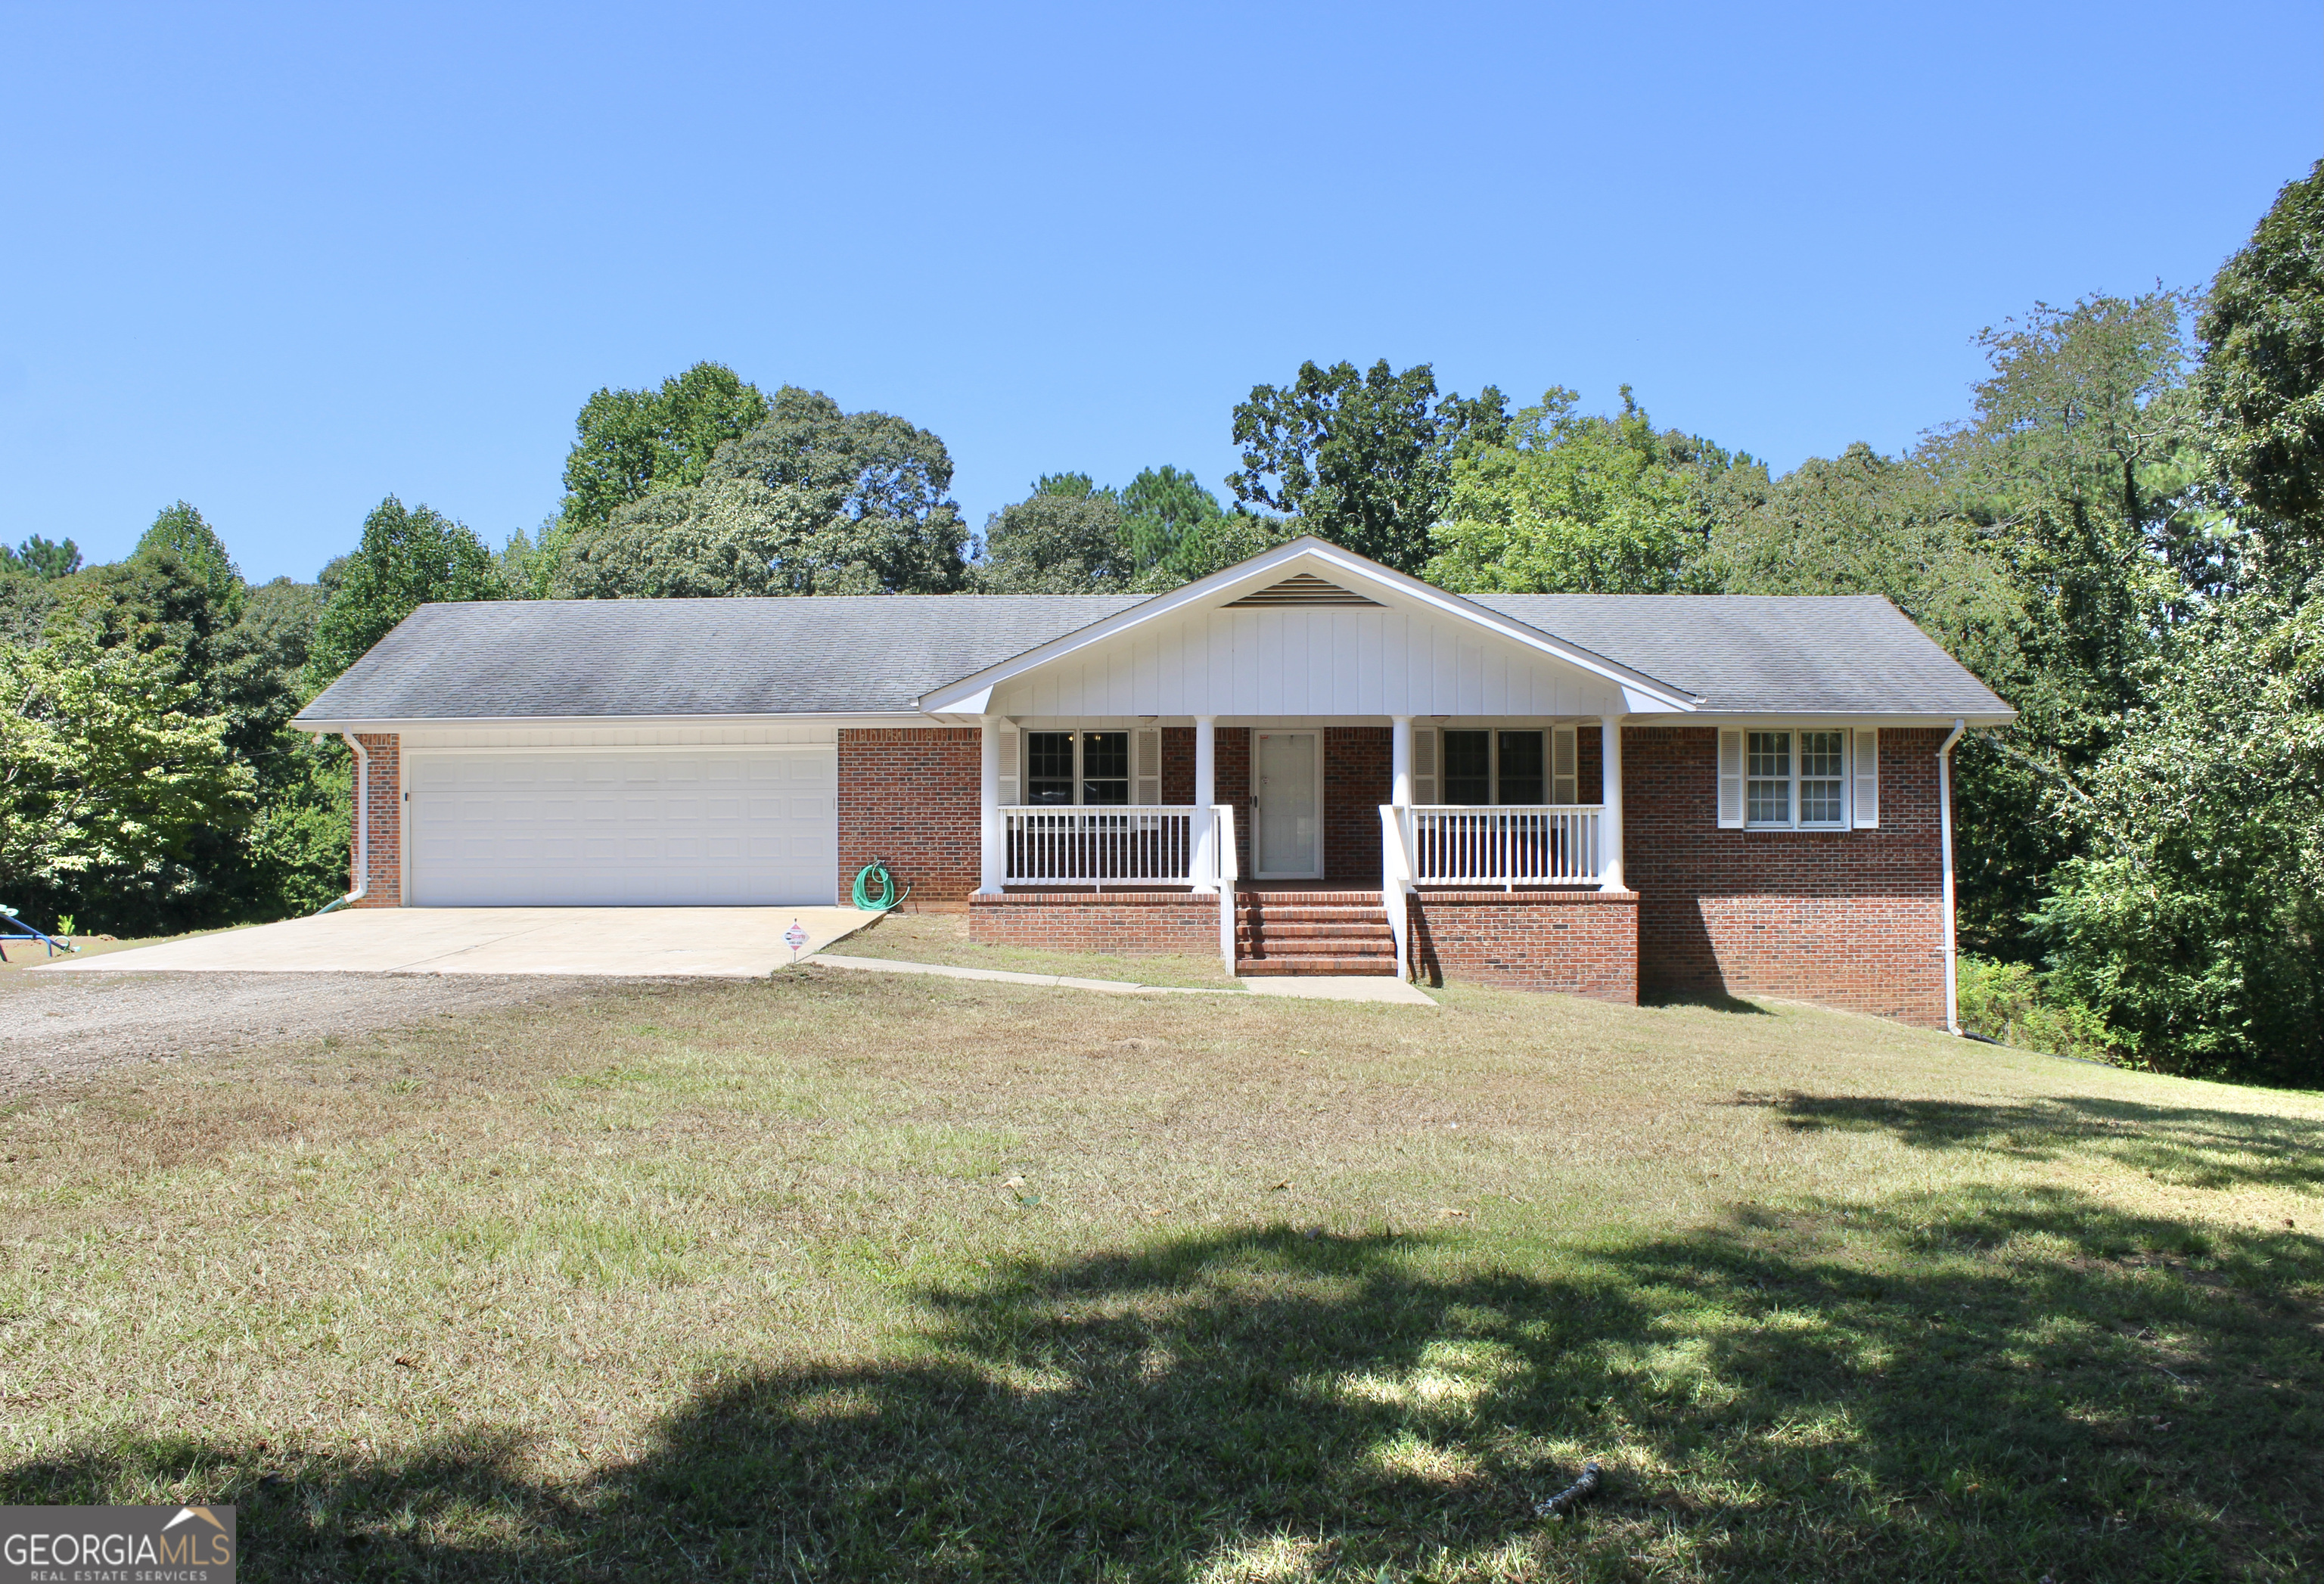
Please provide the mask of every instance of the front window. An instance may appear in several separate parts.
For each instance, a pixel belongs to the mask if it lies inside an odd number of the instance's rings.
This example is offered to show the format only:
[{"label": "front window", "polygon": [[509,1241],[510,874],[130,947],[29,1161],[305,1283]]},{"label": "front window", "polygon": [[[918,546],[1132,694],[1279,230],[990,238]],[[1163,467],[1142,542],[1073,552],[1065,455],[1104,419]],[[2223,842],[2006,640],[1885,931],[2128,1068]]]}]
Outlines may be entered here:
[{"label": "front window", "polygon": [[1130,735],[1127,731],[1088,732],[1081,734],[1083,803],[1093,805],[1126,805],[1130,804]]},{"label": "front window", "polygon": [[1130,803],[1130,743],[1128,731],[1026,732],[1027,771],[1026,794],[1029,805],[1072,805],[1125,806]]},{"label": "front window", "polygon": [[1544,733],[1538,730],[1447,730],[1442,733],[1443,761],[1443,788],[1445,804],[1467,806],[1544,804],[1545,789]]},{"label": "front window", "polygon": [[1838,827],[1845,824],[1845,732],[1748,732],[1746,770],[1747,824],[1753,826],[1783,828]]}]

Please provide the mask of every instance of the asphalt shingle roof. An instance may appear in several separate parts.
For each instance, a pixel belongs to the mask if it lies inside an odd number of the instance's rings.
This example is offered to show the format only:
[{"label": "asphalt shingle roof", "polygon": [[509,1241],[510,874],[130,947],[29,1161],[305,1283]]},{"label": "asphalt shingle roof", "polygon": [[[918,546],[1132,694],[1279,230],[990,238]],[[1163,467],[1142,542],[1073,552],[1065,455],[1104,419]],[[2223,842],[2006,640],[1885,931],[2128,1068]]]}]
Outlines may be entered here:
[{"label": "asphalt shingle roof", "polygon": [[1885,598],[1876,595],[1636,595],[1569,594],[1470,594],[1475,603],[1699,696],[1703,713],[1846,713],[1941,715],[1995,715],[2013,713],[2002,701]]},{"label": "asphalt shingle roof", "polygon": [[[421,606],[300,714],[303,722],[714,714],[909,714],[918,696],[1144,602],[1128,595],[909,595],[810,598],[488,602]],[[1492,595],[1473,596],[1479,604],[1701,697],[1703,712],[2005,716],[2008,708],[1884,599],[1875,596]]]},{"label": "asphalt shingle roof", "polygon": [[894,596],[492,602],[422,605],[301,712],[302,718],[327,720],[913,712],[918,695],[1143,602],[1139,596],[1040,595],[898,595]]}]

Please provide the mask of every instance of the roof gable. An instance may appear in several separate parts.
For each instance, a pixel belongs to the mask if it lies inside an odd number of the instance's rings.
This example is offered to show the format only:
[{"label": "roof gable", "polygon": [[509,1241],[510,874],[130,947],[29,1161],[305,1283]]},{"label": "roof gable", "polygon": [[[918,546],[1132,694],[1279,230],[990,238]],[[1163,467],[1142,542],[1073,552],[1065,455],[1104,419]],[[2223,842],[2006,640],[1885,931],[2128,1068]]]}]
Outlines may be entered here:
[{"label": "roof gable", "polygon": [[919,707],[936,714],[973,715],[988,713],[996,689],[1040,668],[1148,627],[1217,609],[1238,608],[1249,596],[1304,577],[1359,595],[1370,604],[1465,628],[1480,643],[1530,653],[1587,674],[1626,695],[1619,707],[1629,711],[1690,712],[1697,703],[1685,690],[1314,537],[1300,538],[923,695]]}]

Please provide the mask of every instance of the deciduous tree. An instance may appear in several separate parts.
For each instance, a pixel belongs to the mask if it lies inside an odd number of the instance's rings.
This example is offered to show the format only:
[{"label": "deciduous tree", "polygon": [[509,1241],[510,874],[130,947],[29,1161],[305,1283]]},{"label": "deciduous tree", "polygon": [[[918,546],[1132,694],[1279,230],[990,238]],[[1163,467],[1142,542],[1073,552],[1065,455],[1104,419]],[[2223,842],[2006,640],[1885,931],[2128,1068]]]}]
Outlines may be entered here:
[{"label": "deciduous tree", "polygon": [[1439,401],[1431,365],[1421,364],[1397,374],[1384,359],[1361,374],[1346,361],[1329,368],[1305,362],[1289,386],[1259,385],[1234,410],[1233,435],[1244,465],[1225,481],[1240,501],[1296,514],[1304,530],[1410,574],[1419,572],[1433,553],[1429,536],[1445,504],[1452,461],[1467,447],[1500,440],[1507,428],[1506,400],[1491,386],[1473,401],[1449,394]]},{"label": "deciduous tree", "polygon": [[493,598],[501,593],[492,555],[470,530],[424,505],[407,508],[392,494],[366,517],[357,549],[348,557],[318,617],[308,668],[310,684],[319,691],[421,603]]},{"label": "deciduous tree", "polygon": [[777,393],[762,423],[719,448],[698,483],[657,491],[619,510],[602,530],[576,533],[559,547],[551,589],[566,597],[640,597],[684,590],[699,594],[947,592],[962,585],[966,533],[948,493],[953,467],[939,438],[889,413],[844,413],[827,396],[788,386]]}]

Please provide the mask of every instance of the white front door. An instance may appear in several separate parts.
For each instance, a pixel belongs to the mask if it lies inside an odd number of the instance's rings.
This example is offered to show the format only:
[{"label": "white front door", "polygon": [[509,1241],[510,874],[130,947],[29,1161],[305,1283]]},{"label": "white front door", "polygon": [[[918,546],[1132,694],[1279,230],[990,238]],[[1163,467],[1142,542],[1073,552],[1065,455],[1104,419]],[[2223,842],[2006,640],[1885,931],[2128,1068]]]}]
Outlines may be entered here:
[{"label": "white front door", "polygon": [[715,906],[831,904],[836,884],[835,750],[828,745],[716,751],[613,749],[586,751],[415,752],[408,758],[410,865],[406,898],[417,906]]},{"label": "white front door", "polygon": [[1255,870],[1260,879],[1314,879],[1323,874],[1319,733],[1313,732],[1255,732]]}]

